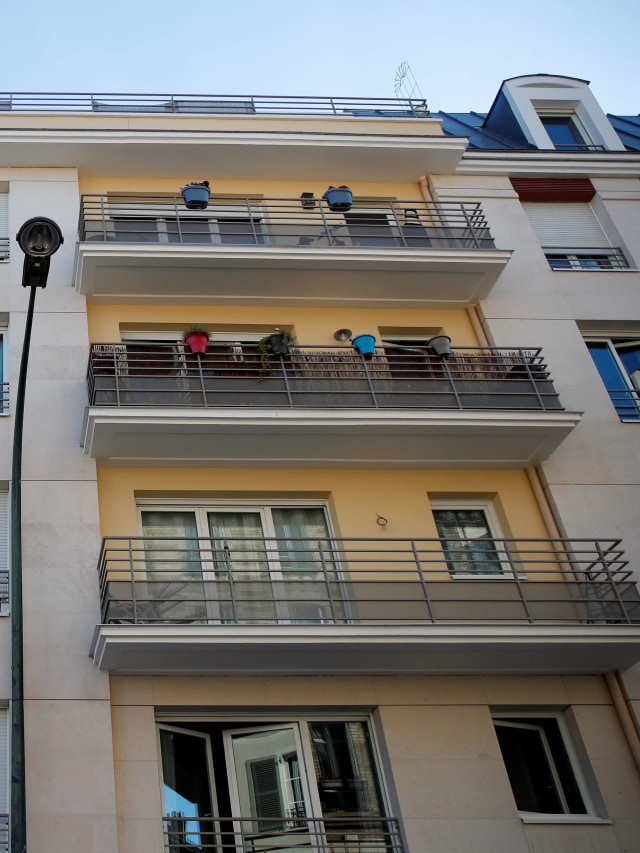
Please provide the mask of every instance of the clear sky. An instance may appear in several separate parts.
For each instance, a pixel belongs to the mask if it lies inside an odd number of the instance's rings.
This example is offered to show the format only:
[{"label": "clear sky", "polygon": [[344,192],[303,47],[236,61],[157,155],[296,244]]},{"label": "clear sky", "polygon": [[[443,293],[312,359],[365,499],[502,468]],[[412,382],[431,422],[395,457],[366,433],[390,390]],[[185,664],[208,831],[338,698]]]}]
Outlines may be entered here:
[{"label": "clear sky", "polygon": [[589,80],[604,111],[622,114],[640,113],[640,0],[396,0],[123,0],[5,0],[1,20],[0,89],[9,92],[58,92],[274,95],[315,95],[393,97],[396,71],[401,62],[407,61],[431,110],[487,112],[503,78],[532,73],[564,74]]}]

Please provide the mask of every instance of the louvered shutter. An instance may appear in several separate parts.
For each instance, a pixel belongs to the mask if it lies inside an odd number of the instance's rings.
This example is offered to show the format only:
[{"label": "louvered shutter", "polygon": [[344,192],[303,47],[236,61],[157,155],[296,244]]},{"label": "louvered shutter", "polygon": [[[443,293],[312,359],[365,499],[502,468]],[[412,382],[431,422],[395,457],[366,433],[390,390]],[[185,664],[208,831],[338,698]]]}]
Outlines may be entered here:
[{"label": "louvered shutter", "polygon": [[542,203],[524,202],[523,206],[534,230],[543,248],[573,249],[586,248],[610,248],[611,244],[590,205],[582,203]]},{"label": "louvered shutter", "polygon": [[[9,775],[8,756],[8,707],[0,707],[0,816],[8,813],[9,800],[8,793],[8,779]],[[2,830],[3,823],[0,818],[0,843],[3,835]]]},{"label": "louvered shutter", "polygon": [[281,796],[277,763],[274,756],[250,761],[253,806],[255,816],[260,818],[260,831],[274,830],[280,827],[280,821],[268,820],[269,818],[276,819],[283,816],[283,805]]},{"label": "louvered shutter", "polygon": [[5,259],[9,257],[9,234],[8,211],[8,193],[0,193],[0,259]]},{"label": "louvered shutter", "polygon": [[8,509],[9,505],[8,496],[8,492],[0,492],[0,610],[7,605],[9,594],[8,574],[9,560],[9,536]]}]

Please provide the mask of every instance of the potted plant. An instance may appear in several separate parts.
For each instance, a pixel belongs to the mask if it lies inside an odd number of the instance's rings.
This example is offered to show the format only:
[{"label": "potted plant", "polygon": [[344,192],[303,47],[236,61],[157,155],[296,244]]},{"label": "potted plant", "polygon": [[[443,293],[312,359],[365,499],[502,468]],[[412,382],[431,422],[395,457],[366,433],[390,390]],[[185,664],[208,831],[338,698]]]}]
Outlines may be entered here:
[{"label": "potted plant", "polygon": [[189,348],[191,352],[195,354],[197,353],[202,354],[206,352],[209,339],[209,332],[201,326],[192,326],[185,330],[183,334],[183,340]]},{"label": "potted plant", "polygon": [[276,355],[282,356],[290,354],[290,347],[296,344],[295,335],[289,331],[284,331],[276,327],[273,332],[265,336],[258,341],[258,350],[260,354],[260,361],[261,365],[259,374],[258,381],[262,381],[270,369],[271,363],[271,356]]},{"label": "potted plant", "polygon": [[347,185],[342,185],[338,187],[330,186],[325,192],[323,196],[332,212],[346,212],[351,209],[353,202],[353,195],[351,190]]},{"label": "potted plant", "polygon": [[184,199],[185,205],[188,209],[197,210],[206,209],[208,205],[210,196],[210,188],[209,181],[204,181],[200,182],[192,181],[181,188],[181,193]]},{"label": "potted plant", "polygon": [[451,338],[446,335],[437,335],[428,340],[427,344],[439,357],[444,358],[448,357],[451,352]]},{"label": "potted plant", "polygon": [[376,340],[375,336],[368,334],[361,334],[351,340],[352,345],[361,356],[366,360],[371,360],[375,352],[375,348]]}]

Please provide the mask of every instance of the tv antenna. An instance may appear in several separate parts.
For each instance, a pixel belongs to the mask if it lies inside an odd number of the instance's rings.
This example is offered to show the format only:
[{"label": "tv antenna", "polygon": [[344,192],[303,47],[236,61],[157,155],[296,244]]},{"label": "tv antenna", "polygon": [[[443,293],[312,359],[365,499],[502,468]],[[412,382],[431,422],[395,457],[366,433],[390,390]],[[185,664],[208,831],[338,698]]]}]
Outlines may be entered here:
[{"label": "tv antenna", "polygon": [[417,108],[422,110],[427,111],[427,104],[416,79],[408,62],[403,60],[398,67],[395,75],[394,84],[394,90],[397,97],[406,99],[414,106],[416,100],[420,102]]}]

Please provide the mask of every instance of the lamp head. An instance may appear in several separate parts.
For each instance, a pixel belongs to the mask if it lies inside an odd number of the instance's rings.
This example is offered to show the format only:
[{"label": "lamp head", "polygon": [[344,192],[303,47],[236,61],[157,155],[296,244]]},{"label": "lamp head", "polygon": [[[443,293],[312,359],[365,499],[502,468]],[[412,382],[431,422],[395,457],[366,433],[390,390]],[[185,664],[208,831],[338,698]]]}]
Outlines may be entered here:
[{"label": "lamp head", "polygon": [[31,258],[47,258],[54,254],[64,241],[60,228],[54,221],[46,217],[36,217],[29,220],[22,225],[16,237],[20,247],[24,254]]}]

